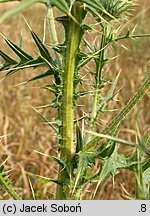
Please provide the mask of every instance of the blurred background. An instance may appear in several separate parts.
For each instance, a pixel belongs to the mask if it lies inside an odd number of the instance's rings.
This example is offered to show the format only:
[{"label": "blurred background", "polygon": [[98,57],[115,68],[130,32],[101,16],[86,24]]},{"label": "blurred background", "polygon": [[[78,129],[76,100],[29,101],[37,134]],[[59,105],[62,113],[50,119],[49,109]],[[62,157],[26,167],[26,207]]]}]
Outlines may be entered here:
[{"label": "blurred background", "polygon": [[[51,178],[56,177],[57,173],[57,165],[44,156],[39,154],[34,150],[47,154],[56,155],[56,142],[55,135],[51,128],[45,124],[39,114],[34,111],[32,106],[37,107],[48,104],[52,100],[52,96],[47,91],[37,88],[49,80],[48,79],[24,85],[16,86],[15,85],[24,81],[38,73],[42,72],[42,68],[35,70],[27,70],[19,71],[12,76],[0,82],[0,136],[6,134],[11,134],[4,137],[0,142],[0,164],[9,156],[9,158],[6,164],[6,169],[12,169],[10,177],[11,181],[17,192],[25,199],[32,199],[32,195],[29,183],[29,179],[31,180],[37,199],[53,199],[53,194],[55,189],[55,185],[48,181],[42,180],[33,173]],[[118,103],[111,102],[108,109],[120,109],[138,89],[145,77],[149,69],[150,59],[150,38],[144,38],[142,39],[126,40],[122,41],[122,46],[114,45],[110,52],[110,56],[115,56],[120,55],[116,59],[111,62],[106,77],[112,82],[121,68],[121,73],[117,89],[121,89],[118,94]],[[39,37],[43,38],[44,20],[46,12],[44,5],[36,4],[24,12],[6,21],[0,27],[0,32],[15,43],[19,45],[22,34],[22,45],[23,49],[34,56],[38,54],[33,42],[28,28],[24,20],[24,17]],[[150,101],[150,92],[147,93],[135,109],[128,116],[123,122],[120,130],[119,137],[135,142],[136,128],[136,121],[138,123],[141,133],[144,136],[150,123]],[[129,192],[134,195],[135,191],[135,177],[126,170],[121,170],[115,177],[114,184],[110,176],[102,185],[96,194],[95,199],[125,199],[124,192],[121,185]],[[130,18],[123,26],[125,33],[129,29],[133,29],[137,24],[135,33],[150,33],[150,0],[137,0],[137,5]],[[53,122],[56,113],[53,109],[45,108],[41,108],[37,110],[48,119]],[[0,34],[0,49],[15,57],[6,44],[2,36]],[[0,5],[0,14],[6,11],[17,3],[4,3]],[[89,99],[82,98],[81,102],[84,107],[85,111],[90,107]],[[130,153],[131,149],[124,146],[119,150],[125,154]],[[0,191],[0,196],[4,199],[10,199],[6,192]],[[87,188],[89,191],[86,195],[85,199],[89,198],[90,190],[94,190],[94,186],[89,185]],[[62,29],[58,24],[58,37],[62,40]],[[50,48],[49,35],[47,32],[46,39],[46,45]],[[108,122],[116,112],[110,114],[106,113]],[[0,79],[3,78],[4,73],[0,72]],[[55,11],[55,15],[60,12]],[[2,63],[2,59],[0,59],[0,64]]]}]

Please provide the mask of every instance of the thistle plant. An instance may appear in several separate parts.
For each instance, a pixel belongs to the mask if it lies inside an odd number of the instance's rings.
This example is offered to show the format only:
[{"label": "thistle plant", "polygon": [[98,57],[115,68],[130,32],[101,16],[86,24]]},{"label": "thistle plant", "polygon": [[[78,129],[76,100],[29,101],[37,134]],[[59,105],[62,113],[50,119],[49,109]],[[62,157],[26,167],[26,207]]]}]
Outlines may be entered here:
[{"label": "thistle plant", "polygon": [[[26,68],[47,68],[43,73],[28,79],[26,83],[51,76],[53,80],[53,84],[43,86],[50,94],[54,94],[55,98],[48,106],[57,110],[56,122],[51,123],[42,116],[43,119],[48,122],[49,126],[53,128],[56,134],[58,157],[47,155],[50,159],[55,161],[59,166],[59,170],[58,179],[48,179],[58,184],[55,199],[81,199],[85,196],[84,189],[87,184],[97,182],[96,189],[90,194],[93,199],[97,190],[109,175],[115,175],[118,169],[127,169],[135,173],[137,180],[137,193],[134,198],[141,199],[148,199],[148,194],[149,176],[145,177],[149,171],[150,156],[149,143],[150,135],[148,131],[146,138],[137,137],[137,143],[130,142],[117,137],[119,132],[120,126],[123,120],[144,95],[150,86],[150,74],[149,72],[144,82],[135,94],[121,110],[99,133],[95,133],[98,121],[107,106],[114,98],[116,94],[116,88],[119,77],[119,73],[104,97],[105,87],[107,85],[105,69],[112,58],[108,59],[106,52],[112,45],[117,43],[124,39],[130,39],[140,37],[149,37],[149,34],[134,34],[134,31],[129,31],[123,35],[121,31],[116,33],[115,28],[116,24],[120,25],[124,20],[128,18],[135,4],[134,0],[40,0],[21,0],[17,5],[0,16],[0,23],[22,11],[34,4],[39,2],[45,4],[47,10],[48,25],[50,29],[52,48],[55,53],[55,57],[52,57],[51,52],[33,30],[29,27],[33,40],[39,50],[39,54],[35,58],[27,53],[9,39],[3,36],[7,44],[11,49],[19,58],[19,60],[13,58],[6,53],[0,50],[0,55],[4,62],[0,69],[0,71],[6,71],[5,78],[17,72]],[[99,29],[99,42],[96,46],[93,42],[88,41],[85,36],[87,31],[94,31],[93,27],[88,24],[85,19],[90,12]],[[92,105],[88,113],[82,116],[76,115],[78,108],[78,99],[86,95],[92,99]],[[90,61],[94,61],[95,67],[94,73],[90,71],[92,78],[90,85],[90,89],[84,89],[85,80],[82,76],[82,70]],[[53,19],[53,7],[55,6],[65,14],[54,19],[64,27],[64,39],[62,43],[58,41],[57,36],[58,32]],[[118,144],[135,147],[135,154],[126,157],[118,153]],[[6,184],[3,184],[3,180],[0,176],[0,181],[3,188],[12,196],[10,189]],[[90,167],[95,168],[95,160],[99,160],[99,165],[96,169],[95,173],[90,172]],[[83,51],[83,45],[87,47],[89,51]],[[10,1],[0,0],[1,3]],[[85,118],[87,123],[85,124]]]}]

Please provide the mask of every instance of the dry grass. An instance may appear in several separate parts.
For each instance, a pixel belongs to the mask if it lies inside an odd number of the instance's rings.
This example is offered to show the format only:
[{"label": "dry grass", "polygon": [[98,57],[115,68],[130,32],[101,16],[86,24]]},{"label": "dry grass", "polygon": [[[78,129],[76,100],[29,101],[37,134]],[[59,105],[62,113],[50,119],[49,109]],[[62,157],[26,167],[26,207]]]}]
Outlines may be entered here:
[{"label": "dry grass", "polygon": [[[7,169],[13,169],[11,173],[11,180],[13,184],[20,193],[24,199],[31,199],[32,197],[28,178],[30,178],[38,199],[51,199],[54,188],[53,184],[42,180],[30,173],[35,173],[39,175],[43,175],[51,178],[56,176],[56,165],[50,161],[45,157],[38,154],[33,150],[36,150],[48,154],[56,155],[55,149],[56,145],[56,141],[53,131],[47,125],[43,124],[42,120],[37,113],[33,110],[31,106],[38,106],[47,104],[51,100],[51,96],[46,92],[37,88],[33,88],[35,84],[28,85],[28,89],[24,84],[18,87],[13,86],[27,79],[29,75],[37,72],[32,70],[27,71],[21,71],[7,79],[0,82],[0,135],[12,133],[0,142],[0,162],[2,162],[9,156],[7,164]],[[119,101],[116,107],[112,103],[110,108],[122,107],[126,102],[134,93],[142,81],[148,68],[149,63],[150,49],[149,50],[150,39],[141,39],[123,43],[128,49],[128,51],[122,48],[114,47],[113,51],[116,55],[121,52],[121,56],[112,63],[110,71],[108,75],[112,79],[121,67],[122,72],[119,85],[123,87],[118,96]],[[148,93],[139,104],[137,108],[127,117],[121,129],[120,136],[129,140],[135,141],[136,120],[139,123],[141,131],[144,134],[150,122],[149,104],[150,94]],[[31,39],[30,34],[25,23],[22,15],[18,15],[0,26],[0,32],[13,41],[20,43],[20,32],[22,32],[23,38],[23,48],[34,55],[36,51]],[[112,184],[112,179],[109,178],[104,184],[102,190],[97,193],[95,199],[123,199],[123,191],[120,186],[121,183],[129,192],[134,193],[134,189],[135,180],[132,175],[125,171],[121,171],[115,178],[114,190]],[[138,22],[137,32],[148,33],[150,32],[149,20],[150,12],[149,2],[144,0],[139,0],[137,9],[130,21],[126,26],[133,26]],[[33,29],[41,36],[43,29],[44,7],[37,5],[24,12],[24,16],[29,22]],[[55,114],[53,110],[45,109],[39,109],[39,111],[50,120]],[[5,44],[3,39],[0,35],[0,49],[7,51],[9,54],[9,50]],[[0,14],[11,6],[10,4],[5,3],[0,9]],[[0,190],[0,194],[5,200],[10,198]],[[44,81],[39,81],[35,86],[41,86]],[[129,149],[125,149],[125,153],[129,153]],[[1,73],[0,78],[4,75]],[[82,102],[86,105],[86,101]]]}]

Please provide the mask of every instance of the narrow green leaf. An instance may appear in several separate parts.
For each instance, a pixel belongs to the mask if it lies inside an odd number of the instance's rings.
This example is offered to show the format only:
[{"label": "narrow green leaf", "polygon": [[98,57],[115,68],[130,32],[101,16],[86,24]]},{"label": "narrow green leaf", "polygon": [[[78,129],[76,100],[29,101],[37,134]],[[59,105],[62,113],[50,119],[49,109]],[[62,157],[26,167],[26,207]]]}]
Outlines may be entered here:
[{"label": "narrow green leaf", "polygon": [[117,41],[115,42],[122,40],[130,38],[131,39],[135,38],[139,38],[150,37],[150,34],[137,34],[135,35],[131,33],[132,34],[127,33],[126,35],[123,35],[119,37],[114,38],[113,41]]},{"label": "narrow green leaf", "polygon": [[114,20],[115,19],[111,14],[106,11],[106,10],[100,2],[96,0],[91,0],[93,1],[89,0],[79,0],[84,3],[85,3],[86,8],[90,10],[95,15],[102,20],[106,21],[107,22],[103,17],[102,15],[104,14],[108,16],[109,17]]},{"label": "narrow green leaf", "polygon": [[2,164],[0,164],[0,173],[2,173],[4,169],[4,165]]},{"label": "narrow green leaf", "polygon": [[55,66],[54,61],[53,61],[51,56],[50,55],[49,51],[48,50],[39,38],[35,33],[36,32],[31,31],[32,36],[40,52],[41,56],[49,62],[51,62],[49,63],[53,66]]},{"label": "narrow green leaf", "polygon": [[145,92],[149,89],[150,85],[150,73],[149,73],[143,84],[136,93],[129,101],[126,105],[118,114],[107,126],[103,131],[104,134],[108,133],[114,129],[114,125],[115,126],[123,120],[127,115],[135,106],[139,101],[145,94]]},{"label": "narrow green leaf", "polygon": [[[112,153],[113,153],[115,149],[116,143],[114,140],[106,140],[95,152],[93,156],[95,157],[93,158],[100,158],[98,157],[103,158],[110,157]],[[118,133],[119,129],[119,125],[120,126],[119,124],[112,133],[111,135],[112,137],[116,137]]]},{"label": "narrow green leaf", "polygon": [[5,53],[4,52],[0,50],[0,56],[4,59],[6,63],[13,64],[17,64],[17,62]]},{"label": "narrow green leaf", "polygon": [[22,61],[32,60],[33,59],[32,56],[31,56],[18,47],[18,46],[11,41],[5,38],[6,43],[7,43],[12,50],[17,54]]},{"label": "narrow green leaf", "polygon": [[120,74],[120,72],[119,72],[116,77],[115,80],[114,80],[112,85],[108,91],[106,98],[106,102],[107,101],[111,100],[114,94],[115,89],[117,85]]},{"label": "narrow green leaf", "polygon": [[61,160],[57,157],[53,156],[49,156],[49,159],[54,161],[61,166],[62,169],[66,168],[66,163],[65,165],[64,161]]},{"label": "narrow green leaf", "polygon": [[56,179],[49,178],[44,176],[36,175],[35,173],[36,176],[41,178],[47,181],[47,182],[51,182],[50,181],[55,183],[59,185],[63,185],[63,183]]},{"label": "narrow green leaf", "polygon": [[76,129],[76,134],[77,140],[76,149],[76,153],[79,153],[77,152],[82,151],[83,143],[82,132],[77,122]]},{"label": "narrow green leaf", "polygon": [[28,82],[34,81],[45,77],[48,76],[55,74],[54,73],[54,71],[48,70],[47,72],[40,74],[32,78],[27,81]]},{"label": "narrow green leaf", "polygon": [[56,132],[57,132],[57,130],[53,125],[50,121],[49,123],[49,120],[40,113],[35,107],[31,106],[39,115],[52,129]]},{"label": "narrow green leaf", "polygon": [[150,166],[148,169],[147,168],[143,174],[143,180],[144,184],[149,185],[150,183]]},{"label": "narrow green leaf", "polygon": [[78,190],[78,187],[80,184],[85,174],[87,167],[88,162],[87,159],[87,155],[82,152],[79,152],[78,155],[78,165],[76,177],[73,190],[73,195],[75,192],[77,188]]},{"label": "narrow green leaf", "polygon": [[10,65],[6,63],[4,64],[0,67],[0,72],[3,71],[7,70],[7,68],[8,70]]},{"label": "narrow green leaf", "polygon": [[150,167],[150,157],[147,157],[142,163],[142,168],[143,172]]},{"label": "narrow green leaf", "polygon": [[[122,144],[134,147],[139,149],[146,153],[146,154],[150,156],[150,150],[144,146],[139,144],[136,144],[132,142],[126,141],[126,140],[114,137],[108,135],[95,133],[96,132],[86,131],[89,133],[98,137],[95,137],[99,140],[101,138],[108,139],[116,142]],[[95,151],[95,146],[91,147],[90,145],[90,149],[92,152],[93,148]],[[89,148],[88,150],[86,145],[84,149],[85,151],[89,150]],[[97,151],[97,148],[96,149]]]},{"label": "narrow green leaf", "polygon": [[[18,63],[18,64],[13,67],[9,68],[9,69],[5,76],[6,77],[11,75],[19,70],[20,70],[28,68],[33,68],[31,67],[35,68],[37,67],[46,65],[45,61],[39,56],[37,59],[30,60],[28,61],[22,61]],[[11,64],[10,66],[12,66]]]},{"label": "narrow green leaf", "polygon": [[9,69],[10,66],[14,66],[14,65],[18,64],[17,61],[16,61],[7,55],[7,54],[0,50],[0,56],[4,59],[5,63],[0,67],[0,71],[3,71]]},{"label": "narrow green leaf", "polygon": [[112,85],[108,91],[108,92],[105,98],[104,97],[104,101],[102,101],[102,104],[101,102],[97,109],[97,116],[100,111],[104,111],[104,110],[107,105],[109,101],[113,100],[113,99],[115,95],[114,91],[115,92],[116,85],[117,85],[120,73],[121,72],[119,72],[114,81]]}]

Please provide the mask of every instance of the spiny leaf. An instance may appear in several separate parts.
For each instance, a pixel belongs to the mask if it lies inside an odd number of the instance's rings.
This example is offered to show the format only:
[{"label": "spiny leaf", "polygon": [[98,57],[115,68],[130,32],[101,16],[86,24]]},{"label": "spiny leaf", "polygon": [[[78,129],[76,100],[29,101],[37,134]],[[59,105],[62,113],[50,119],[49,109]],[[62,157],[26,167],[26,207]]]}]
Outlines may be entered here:
[{"label": "spiny leaf", "polygon": [[105,161],[102,162],[102,168],[101,166],[100,174],[99,176],[97,185],[93,196],[95,196],[96,193],[102,181],[104,181],[107,176],[111,174],[114,175],[116,174],[117,170],[122,168],[126,168],[131,165],[129,164],[128,163],[128,162],[125,157],[119,154],[118,155],[117,149],[118,148],[116,148],[112,155],[108,158],[103,160]]},{"label": "spiny leaf", "polygon": [[[78,54],[80,57],[80,62],[78,64],[78,69],[79,69],[86,65],[90,60],[94,59],[97,65],[99,62],[98,57],[103,50],[107,47],[109,43],[108,43],[103,47],[102,48],[97,50],[95,46],[88,45],[90,44],[85,40],[84,41],[85,45],[89,47],[89,49],[93,52],[91,52],[87,54],[84,53],[80,51]],[[104,59],[102,63],[104,65],[109,61],[108,59]]]},{"label": "spiny leaf", "polygon": [[[146,199],[148,198],[149,190],[147,187],[147,186],[144,180],[145,180],[144,177],[144,171],[143,173],[144,169],[142,168],[146,168],[147,164],[148,166],[148,160],[147,163],[144,163],[144,167],[142,163],[143,157],[142,159],[143,151],[142,153],[141,149],[136,149],[136,159],[137,163],[135,165],[136,184],[137,185],[136,190],[136,198],[139,199]],[[144,143],[144,139],[142,139],[138,125],[137,124],[137,128],[138,134],[136,138],[140,146],[144,146],[145,145]],[[145,171],[146,172],[147,168]]]},{"label": "spiny leaf", "polygon": [[76,153],[79,153],[77,152],[82,151],[83,143],[82,132],[77,122],[76,129],[76,134],[77,140],[76,149]]},{"label": "spiny leaf", "polygon": [[55,183],[59,185],[63,185],[63,183],[56,179],[49,178],[44,176],[36,175],[35,173],[36,176],[41,178],[47,181],[47,182],[51,182],[50,181]]},{"label": "spiny leaf", "polygon": [[27,81],[28,82],[34,81],[45,77],[48,76],[55,74],[54,73],[54,71],[48,70],[48,71],[38,75],[34,77]]},{"label": "spiny leaf", "polygon": [[[132,8],[134,5],[134,1],[126,0],[99,0],[100,3],[110,15],[117,19],[122,18],[126,18],[129,12]],[[112,18],[111,17],[105,14],[104,13],[104,18],[106,18],[109,22]]]},{"label": "spiny leaf", "polygon": [[77,192],[79,188],[83,187],[83,185],[87,182],[85,181],[89,181],[89,178],[85,175],[87,175],[87,166],[88,166],[92,167],[94,163],[93,159],[91,154],[87,154],[82,151],[81,151],[76,155],[78,156],[77,161],[77,172],[74,184],[73,192],[71,193],[76,194],[76,192]]},{"label": "spiny leaf", "polygon": [[83,177],[85,174],[88,162],[87,159],[87,155],[82,152],[79,152],[78,155],[78,166],[77,173],[74,185],[73,192],[74,193],[80,184],[83,178]]},{"label": "spiny leaf", "polygon": [[35,32],[31,31],[32,36],[35,42],[38,47],[42,57],[46,59],[48,61],[53,65],[54,65],[54,63],[52,59],[48,50],[44,45],[37,35],[36,36]]},{"label": "spiny leaf", "polygon": [[[47,85],[42,87],[40,87],[49,91],[49,92],[53,92],[55,95],[57,92],[57,90],[55,85]],[[48,106],[50,106],[49,103]],[[46,107],[47,107],[47,106],[46,105]]]},{"label": "spiny leaf", "polygon": [[120,73],[121,72],[119,72],[114,81],[112,85],[108,91],[108,92],[105,98],[104,99],[104,100],[99,106],[97,109],[97,116],[99,112],[99,111],[103,111],[108,103],[110,101],[114,98],[115,94],[114,93],[116,86],[117,85]]},{"label": "spiny leaf", "polygon": [[114,94],[115,89],[118,82],[119,76],[120,76],[120,72],[119,72],[116,77],[112,85],[108,91],[106,98],[106,102],[107,101],[111,100]]},{"label": "spiny leaf", "polygon": [[12,50],[17,54],[22,61],[32,60],[33,59],[32,56],[31,56],[18,47],[18,46],[11,41],[5,38],[6,43],[7,43]]},{"label": "spiny leaf", "polygon": [[9,68],[9,69],[5,76],[6,76],[6,77],[11,75],[19,70],[25,69],[28,68],[33,68],[31,67],[35,68],[39,66],[47,65],[46,64],[45,62],[40,56],[36,59],[24,61],[22,63],[22,61],[18,63],[18,64],[13,67]]},{"label": "spiny leaf", "polygon": [[[132,142],[127,141],[123,139],[117,138],[109,135],[94,133],[96,132],[86,131],[89,133],[98,137],[95,138],[100,138],[98,139],[102,138],[114,141],[118,143],[134,147],[139,149],[146,153],[149,157],[150,155],[150,151],[145,145],[137,144],[136,144]],[[96,145],[92,146],[94,147],[90,146],[91,153],[93,151],[95,151],[95,147],[97,151],[97,148],[95,146]],[[87,151],[89,151],[89,146],[85,146],[84,150]],[[100,147],[102,145],[101,143]]]},{"label": "spiny leaf", "polygon": [[[98,157],[103,158],[110,157],[113,152],[114,152],[115,148],[116,142],[112,140],[106,140],[101,146],[94,154],[93,156],[97,158],[100,158]],[[119,124],[112,133],[111,136],[116,137],[118,133],[119,129],[119,125],[120,126]]]},{"label": "spiny leaf", "polygon": [[61,16],[63,17],[58,17],[57,16],[56,21],[63,25],[65,33],[65,38],[64,36],[65,40],[63,43],[64,44],[59,45],[58,49],[59,53],[62,53],[62,49],[64,51],[66,48],[66,46],[68,39],[69,23],[69,18],[66,16]]},{"label": "spiny leaf", "polygon": [[10,66],[18,64],[17,63],[17,61],[16,61],[9,56],[7,54],[0,50],[0,56],[4,59],[5,63],[1,66],[3,67],[0,67],[0,71],[2,71],[7,70]]},{"label": "spiny leaf", "polygon": [[0,166],[0,187],[6,191],[14,200],[20,200],[21,198],[19,196],[14,190],[9,179],[9,178],[8,174],[4,171],[4,166],[2,163]]},{"label": "spiny leaf", "polygon": [[63,162],[65,161],[63,161],[57,157],[53,156],[49,156],[49,159],[54,161],[61,166],[62,169],[66,168],[66,164]]},{"label": "spiny leaf", "polygon": [[52,129],[56,132],[57,132],[57,129],[54,127],[52,123],[48,121],[48,119],[41,114],[36,108],[31,105],[31,106],[39,115]]},{"label": "spiny leaf", "polygon": [[116,172],[118,168],[127,168],[129,166],[128,162],[125,157],[117,153],[117,150],[115,150],[113,154],[112,154],[108,160],[106,159],[104,163],[104,165],[100,174],[99,180],[102,181],[103,181],[108,174],[113,174],[113,176]]},{"label": "spiny leaf", "polygon": [[150,167],[150,157],[147,157],[142,163],[142,168],[143,172]]},{"label": "spiny leaf", "polygon": [[108,12],[106,10],[100,2],[96,0],[91,0],[93,1],[89,0],[79,0],[84,3],[85,3],[86,8],[88,9],[99,18],[105,21],[106,21],[103,15],[106,15],[110,18],[114,20],[115,19],[114,16],[113,16]]},{"label": "spiny leaf", "polygon": [[147,185],[149,185],[150,183],[150,166],[148,169],[147,168],[143,174],[143,182]]},{"label": "spiny leaf", "polygon": [[[129,101],[118,114],[117,116],[112,119],[112,120],[101,133],[104,134],[108,134],[112,131],[113,131],[116,126],[124,120],[124,119],[128,114],[135,106],[145,94],[145,92],[149,89],[150,85],[150,72],[142,85],[132,98]],[[100,137],[95,137],[95,138],[90,141],[90,142],[85,145],[85,149],[88,150],[89,150],[95,146],[95,144],[99,143],[100,139]],[[146,150],[148,154],[149,154],[147,150]]]},{"label": "spiny leaf", "polygon": [[138,199],[142,197],[140,196],[143,196],[144,190],[143,192],[144,187],[143,189],[144,186],[143,181],[143,173],[141,160],[142,160],[141,156],[142,152],[138,149],[136,149],[136,159],[137,163],[135,168],[136,178],[137,185],[136,192],[136,196]]},{"label": "spiny leaf", "polygon": [[0,173],[2,173],[4,169],[4,165],[2,164],[0,164]]},{"label": "spiny leaf", "polygon": [[0,50],[0,56],[4,59],[6,63],[12,64],[16,64],[17,62],[5,53],[4,52]]}]

